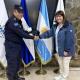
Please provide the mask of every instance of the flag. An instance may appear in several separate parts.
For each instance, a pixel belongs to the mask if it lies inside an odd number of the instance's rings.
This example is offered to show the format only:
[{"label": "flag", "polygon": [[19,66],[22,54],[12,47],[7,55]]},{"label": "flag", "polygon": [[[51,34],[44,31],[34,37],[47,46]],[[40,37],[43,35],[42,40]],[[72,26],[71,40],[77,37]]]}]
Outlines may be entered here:
[{"label": "flag", "polygon": [[61,10],[62,11],[65,13],[64,7],[64,3],[63,0],[58,0],[57,9],[56,7],[56,12]]},{"label": "flag", "polygon": [[8,19],[8,17],[5,5],[4,0],[0,0],[0,10],[1,8],[0,13],[0,25],[3,26],[4,26],[6,22]]},{"label": "flag", "polygon": [[[63,0],[58,0],[56,11],[56,12],[61,11],[63,11],[65,13],[64,7],[64,3]],[[53,24],[55,24],[55,19],[54,17]]]},{"label": "flag", "polygon": [[[51,60],[52,56],[52,39],[50,38],[48,39],[40,39],[35,41],[36,46],[38,55],[39,55],[41,62],[43,65],[46,64]],[[51,30],[50,29],[49,21],[47,8],[46,1],[47,0],[42,0],[41,3],[40,8],[38,21],[37,25],[37,29],[40,33],[41,34],[47,31],[47,30]]]},{"label": "flag", "polygon": [[[29,39],[24,39],[23,38],[24,42],[22,45],[22,52],[21,56],[24,63],[27,65],[34,61],[35,59],[35,53],[34,48],[34,44],[33,40]],[[21,6],[23,7],[24,17],[22,19],[23,28],[26,30],[28,30],[31,25],[28,15],[28,13],[26,5],[26,0],[21,0]],[[31,29],[31,28],[30,27],[30,29]]]},{"label": "flag", "polygon": [[7,67],[7,62],[5,54],[5,49],[4,44],[5,40],[4,33],[4,28],[6,21],[7,23],[8,17],[5,5],[4,0],[0,0],[0,10],[1,8],[0,13],[0,61],[3,66],[3,67]]}]

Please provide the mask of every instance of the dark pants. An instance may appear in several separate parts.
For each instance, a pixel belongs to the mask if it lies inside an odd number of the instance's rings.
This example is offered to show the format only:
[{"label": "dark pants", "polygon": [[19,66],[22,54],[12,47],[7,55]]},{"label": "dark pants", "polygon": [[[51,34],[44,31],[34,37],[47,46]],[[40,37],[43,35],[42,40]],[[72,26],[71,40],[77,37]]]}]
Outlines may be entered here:
[{"label": "dark pants", "polygon": [[7,70],[7,74],[8,80],[16,80],[17,75],[18,77],[17,73],[20,67],[20,63],[19,65],[20,61],[20,56],[21,50],[21,46],[22,45],[11,42],[8,41],[8,43],[6,40],[5,44],[6,58],[8,63]]}]

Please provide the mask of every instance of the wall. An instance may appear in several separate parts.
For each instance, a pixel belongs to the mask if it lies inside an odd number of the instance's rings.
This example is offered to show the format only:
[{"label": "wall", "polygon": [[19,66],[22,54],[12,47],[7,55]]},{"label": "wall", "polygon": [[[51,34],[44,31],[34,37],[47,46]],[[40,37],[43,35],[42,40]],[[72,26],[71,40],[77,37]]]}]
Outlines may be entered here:
[{"label": "wall", "polygon": [[67,14],[66,15],[68,19],[72,21],[76,31],[76,36],[77,40],[76,44],[77,52],[80,56],[80,0],[66,0],[66,5],[65,9],[66,7],[66,12]]}]

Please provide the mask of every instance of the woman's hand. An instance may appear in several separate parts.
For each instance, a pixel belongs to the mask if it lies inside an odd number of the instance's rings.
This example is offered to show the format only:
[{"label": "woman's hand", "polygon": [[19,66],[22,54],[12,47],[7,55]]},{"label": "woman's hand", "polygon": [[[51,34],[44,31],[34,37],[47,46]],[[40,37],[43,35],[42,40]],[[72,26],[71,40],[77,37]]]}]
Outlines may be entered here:
[{"label": "woman's hand", "polygon": [[68,56],[68,52],[64,51],[64,56],[67,57]]}]

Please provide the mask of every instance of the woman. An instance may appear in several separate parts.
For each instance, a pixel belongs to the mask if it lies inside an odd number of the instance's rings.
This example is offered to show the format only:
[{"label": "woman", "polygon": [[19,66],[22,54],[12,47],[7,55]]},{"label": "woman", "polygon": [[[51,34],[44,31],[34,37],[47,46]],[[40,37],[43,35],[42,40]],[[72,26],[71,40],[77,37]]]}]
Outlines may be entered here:
[{"label": "woman", "polygon": [[63,11],[59,11],[55,14],[55,18],[56,24],[52,26],[54,27],[50,28],[52,29],[46,32],[41,35],[40,34],[40,38],[47,38],[52,36],[53,38],[54,44],[52,44],[56,47],[54,47],[55,49],[53,50],[57,52],[56,53],[55,55],[57,59],[59,64],[59,67],[60,71],[59,69],[60,73],[59,76],[55,77],[54,80],[66,80],[67,76],[68,78],[69,72],[69,64],[72,57],[73,55],[74,57],[75,51],[75,36],[73,35],[75,35],[73,27],[73,25],[65,19],[65,16]]}]

